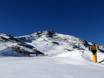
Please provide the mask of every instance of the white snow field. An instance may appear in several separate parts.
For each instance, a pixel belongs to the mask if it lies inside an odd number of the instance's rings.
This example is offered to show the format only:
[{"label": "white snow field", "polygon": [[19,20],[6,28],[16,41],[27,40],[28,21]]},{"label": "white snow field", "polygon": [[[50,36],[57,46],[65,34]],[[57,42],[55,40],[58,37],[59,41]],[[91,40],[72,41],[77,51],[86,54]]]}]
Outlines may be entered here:
[{"label": "white snow field", "polygon": [[[104,65],[102,64],[96,64],[89,61],[78,55],[75,55],[77,56],[71,54],[71,56],[69,53],[69,56],[64,56],[67,54],[62,54],[62,55],[50,57],[45,56],[41,57],[43,56],[37,57],[1,57],[0,60],[0,78],[104,78]],[[72,57],[69,57],[70,56]]]},{"label": "white snow field", "polygon": [[[85,43],[80,39],[73,36],[56,33],[51,39],[51,37],[47,37],[47,33],[49,32],[45,32],[41,33],[39,31],[37,36],[37,33],[32,33],[34,34],[18,37],[14,38],[14,41],[12,36],[8,37],[9,36],[5,34],[1,34],[0,37],[1,37],[0,40],[0,78],[104,78],[104,47],[100,45],[99,44],[100,49],[97,53],[98,57],[98,62],[102,61],[102,63],[93,63],[91,60],[91,56],[92,54],[90,50],[89,51],[89,46],[94,43],[84,41],[86,42]],[[34,47],[41,52],[42,52],[46,55],[44,56],[25,57],[22,57],[18,56],[18,52],[13,51],[11,47],[16,46],[16,45],[21,46],[20,44],[23,44],[24,46],[24,42],[26,43],[25,45],[30,45]],[[28,48],[26,47],[22,47],[26,52]],[[17,40],[18,39],[22,40],[22,42]],[[31,50],[30,47],[29,49]]]}]

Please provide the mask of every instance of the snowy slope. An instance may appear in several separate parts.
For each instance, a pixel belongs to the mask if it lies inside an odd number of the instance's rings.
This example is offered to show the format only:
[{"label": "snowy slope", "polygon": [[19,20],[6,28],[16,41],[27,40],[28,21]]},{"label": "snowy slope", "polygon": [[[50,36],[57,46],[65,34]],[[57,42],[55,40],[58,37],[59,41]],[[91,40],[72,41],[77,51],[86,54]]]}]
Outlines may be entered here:
[{"label": "snowy slope", "polygon": [[[94,43],[92,43],[84,40],[82,40],[76,37],[69,35],[62,34],[48,31],[38,31],[40,32],[33,33],[29,35],[21,36],[17,37],[13,37],[13,36],[1,33],[0,36],[0,78],[104,78],[104,63],[96,63],[96,64],[91,61],[91,56],[92,54],[90,50],[89,51],[89,46]],[[45,54],[43,56],[31,57],[17,57],[19,56],[24,55],[18,52],[21,51],[29,53],[32,53],[41,52]],[[99,45],[100,48],[97,54],[98,54],[98,62],[104,60],[104,47],[101,45]],[[20,48],[19,50],[17,49]],[[14,57],[15,55],[16,57]],[[14,50],[15,49],[17,50]],[[10,57],[7,57],[8,56]]]},{"label": "snowy slope", "polygon": [[[68,35],[57,33],[52,34],[51,38],[50,36],[49,31],[40,31],[42,32],[37,32],[30,35],[22,36],[18,38],[20,39],[31,45],[35,47],[40,51],[44,53],[49,56],[55,56],[63,54],[67,54],[64,56],[68,56],[68,52],[70,54],[76,55],[79,54],[79,56],[84,58],[85,59],[89,61],[91,61],[91,56],[92,54],[89,50],[89,46],[94,43],[92,43],[85,40],[82,40],[76,37],[69,35]],[[100,49],[98,52],[98,61],[102,61],[104,58],[104,50],[103,46],[99,45]]]},{"label": "snowy slope", "polygon": [[0,63],[1,61],[0,68],[0,77],[3,78],[104,78],[104,66],[102,65],[95,64],[88,62],[84,60],[81,61],[81,60],[74,59],[69,57],[18,57],[20,58],[16,57],[15,58],[13,57],[7,57],[9,58],[5,57],[7,58],[0,58]]},{"label": "snowy slope", "polygon": [[[6,51],[11,52],[9,51],[8,50],[8,48],[11,48],[11,51],[12,51],[13,48],[13,52],[14,54],[14,49],[15,47],[15,52],[18,51],[15,55],[19,54],[20,55],[21,53],[19,52],[23,52],[22,55],[23,55],[24,52],[28,52],[26,53],[29,54],[34,54],[38,52],[39,54],[40,52],[44,54],[44,55],[51,56],[57,56],[63,54],[67,54],[64,56],[68,56],[68,54],[72,54],[75,55],[79,54],[79,56],[84,58],[85,59],[89,61],[91,61],[91,57],[92,53],[89,50],[89,46],[94,43],[92,43],[85,40],[82,40],[79,38],[69,35],[62,34],[51,31],[38,31],[40,32],[36,32],[29,35],[20,36],[18,37],[14,37],[10,35],[2,33],[0,35],[0,53],[3,53],[4,50],[4,53],[6,49]],[[100,50],[98,52],[98,61],[100,61],[104,60],[104,47],[100,45],[99,44]]]}]

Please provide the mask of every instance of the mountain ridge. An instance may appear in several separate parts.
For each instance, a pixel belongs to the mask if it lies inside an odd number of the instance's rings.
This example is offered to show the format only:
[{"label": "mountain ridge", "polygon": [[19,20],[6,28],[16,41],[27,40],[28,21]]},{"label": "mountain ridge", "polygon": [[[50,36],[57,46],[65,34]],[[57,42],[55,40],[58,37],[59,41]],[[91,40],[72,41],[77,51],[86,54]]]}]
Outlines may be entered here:
[{"label": "mountain ridge", "polygon": [[[65,52],[69,52],[73,50],[80,50],[78,51],[82,50],[84,51],[88,50],[89,52],[89,46],[93,44],[92,42],[89,42],[85,40],[83,40],[74,36],[70,35],[61,34],[53,31],[37,31],[39,32],[35,32],[29,35],[19,36],[14,36],[2,33],[0,33],[0,43],[7,45],[6,49],[7,48],[9,47],[13,49],[11,50],[15,50],[18,53],[22,54],[24,56],[30,56],[32,54],[36,54],[36,56],[41,55],[54,55],[62,53],[62,51]],[[102,52],[104,52],[104,47],[100,45],[99,45],[101,53]]]}]

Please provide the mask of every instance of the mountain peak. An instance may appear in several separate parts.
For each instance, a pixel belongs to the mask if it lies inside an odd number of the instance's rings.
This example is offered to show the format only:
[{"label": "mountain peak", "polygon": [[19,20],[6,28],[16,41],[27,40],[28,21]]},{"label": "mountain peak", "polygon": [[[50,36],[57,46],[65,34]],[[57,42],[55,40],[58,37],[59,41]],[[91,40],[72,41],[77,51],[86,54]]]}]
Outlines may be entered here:
[{"label": "mountain peak", "polygon": [[[1,44],[0,46],[4,45],[3,46],[5,47],[5,49],[9,47],[10,48],[11,48],[19,53],[23,55],[24,54],[34,54],[38,53],[44,55],[44,54],[49,55],[54,55],[59,54],[63,52],[69,52],[74,50],[83,51],[89,50],[89,46],[93,44],[94,43],[89,42],[85,40],[83,40],[74,36],[62,34],[52,31],[48,31],[47,30],[43,31],[40,31],[33,33],[29,35],[27,35],[16,37],[6,34],[2,33],[0,35],[0,43],[2,43],[2,45]],[[100,46],[100,51],[104,52],[102,51],[104,51],[104,47]],[[2,47],[1,48],[1,50],[3,50]]]}]

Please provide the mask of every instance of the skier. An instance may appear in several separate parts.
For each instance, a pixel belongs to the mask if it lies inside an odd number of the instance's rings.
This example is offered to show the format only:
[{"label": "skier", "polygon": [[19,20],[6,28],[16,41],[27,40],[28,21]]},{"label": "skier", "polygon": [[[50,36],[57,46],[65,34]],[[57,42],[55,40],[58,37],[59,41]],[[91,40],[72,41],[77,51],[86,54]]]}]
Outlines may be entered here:
[{"label": "skier", "polygon": [[97,63],[97,53],[98,47],[94,42],[94,44],[90,46],[90,49],[93,55],[92,56],[92,61],[96,63]]}]

